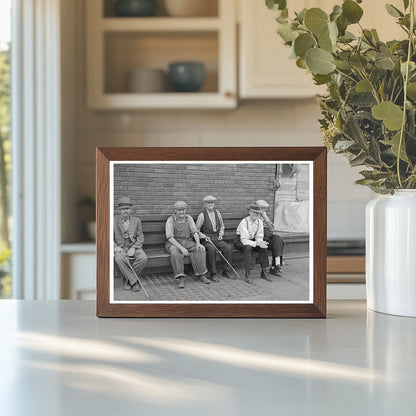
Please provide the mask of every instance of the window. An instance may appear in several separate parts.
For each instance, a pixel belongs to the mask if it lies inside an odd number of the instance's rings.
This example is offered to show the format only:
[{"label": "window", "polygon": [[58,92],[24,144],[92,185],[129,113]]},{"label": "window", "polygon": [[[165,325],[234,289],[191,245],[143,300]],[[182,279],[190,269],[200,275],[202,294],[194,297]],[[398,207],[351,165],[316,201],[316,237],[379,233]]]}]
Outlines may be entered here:
[{"label": "window", "polygon": [[10,115],[10,56],[11,34],[11,0],[0,0],[0,298],[6,298],[11,297],[12,289],[10,262],[11,247],[10,234],[11,217],[10,214],[10,172],[11,164]]}]

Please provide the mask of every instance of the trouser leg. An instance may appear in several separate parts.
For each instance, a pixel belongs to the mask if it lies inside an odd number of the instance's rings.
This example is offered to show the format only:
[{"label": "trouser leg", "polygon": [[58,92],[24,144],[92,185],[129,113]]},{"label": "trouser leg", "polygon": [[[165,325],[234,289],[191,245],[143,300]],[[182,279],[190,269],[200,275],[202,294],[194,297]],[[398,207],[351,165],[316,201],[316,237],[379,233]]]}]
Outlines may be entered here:
[{"label": "trouser leg", "polygon": [[182,253],[177,247],[172,245],[168,249],[168,251],[170,255],[170,259],[173,271],[175,278],[182,277],[180,276],[185,276],[184,271],[184,263],[183,259],[184,257]]},{"label": "trouser leg", "polygon": [[134,285],[137,281],[137,279],[131,268],[129,264],[129,261],[126,256],[126,254],[123,250],[123,252],[116,252],[114,255],[114,259],[124,277],[128,280],[131,285]]},{"label": "trouser leg", "polygon": [[207,260],[208,270],[212,273],[217,273],[216,264],[216,252],[215,248],[213,244],[206,242],[202,242],[203,246],[205,247]]},{"label": "trouser leg", "polygon": [[267,248],[263,248],[257,247],[256,246],[255,251],[259,253],[259,258],[260,264],[262,269],[269,267],[268,250]]},{"label": "trouser leg", "polygon": [[253,266],[252,253],[252,247],[248,245],[243,245],[240,241],[235,244],[235,246],[238,250],[243,252],[244,258],[243,262],[244,262],[245,271],[246,270],[252,270]]},{"label": "trouser leg", "polygon": [[[215,242],[216,247],[220,250],[222,254],[229,264],[233,263],[232,262],[232,246],[225,242],[221,240]],[[223,260],[224,262],[224,269],[227,270],[231,271],[231,267]]]},{"label": "trouser leg", "polygon": [[139,276],[145,267],[147,263],[148,259],[143,249],[136,249],[134,255],[134,261],[132,266],[137,275],[138,276]]},{"label": "trouser leg", "polygon": [[202,250],[197,250],[196,245],[192,240],[186,244],[185,248],[190,252],[190,258],[193,269],[196,276],[201,276],[207,273],[206,260],[206,255],[204,246],[202,246]]},{"label": "trouser leg", "polygon": [[282,263],[284,243],[280,236],[276,235],[274,235],[265,239],[269,244],[269,248],[272,252],[272,267],[276,267],[276,257],[280,257],[280,265],[282,265]]}]

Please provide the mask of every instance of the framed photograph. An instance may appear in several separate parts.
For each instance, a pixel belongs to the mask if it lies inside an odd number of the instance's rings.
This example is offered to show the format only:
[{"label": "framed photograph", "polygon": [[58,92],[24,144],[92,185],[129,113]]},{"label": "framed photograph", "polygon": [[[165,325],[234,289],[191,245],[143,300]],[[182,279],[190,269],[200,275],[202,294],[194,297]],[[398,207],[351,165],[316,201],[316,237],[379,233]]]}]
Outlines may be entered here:
[{"label": "framed photograph", "polygon": [[326,314],[326,194],[327,150],[323,147],[169,148],[97,148],[97,317],[167,317],[324,318]]}]

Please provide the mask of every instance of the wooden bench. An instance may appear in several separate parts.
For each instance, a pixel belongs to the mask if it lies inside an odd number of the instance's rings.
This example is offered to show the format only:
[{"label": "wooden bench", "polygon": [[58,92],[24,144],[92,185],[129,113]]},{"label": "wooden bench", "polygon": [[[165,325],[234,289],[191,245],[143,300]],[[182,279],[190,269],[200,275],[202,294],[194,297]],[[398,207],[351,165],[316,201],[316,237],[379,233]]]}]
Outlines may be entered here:
[{"label": "wooden bench", "polygon": [[[166,238],[165,233],[165,225],[167,218],[171,215],[165,214],[146,214],[140,216],[142,223],[145,240],[143,248],[148,257],[148,263],[144,272],[145,273],[160,271],[170,271],[171,267],[169,255],[165,249]],[[284,258],[308,255],[309,249],[309,234],[305,233],[279,233],[285,243]],[[222,213],[225,227],[224,241],[232,244],[236,235],[236,229],[241,219],[248,215],[245,211],[242,213]],[[237,250],[233,250],[233,263],[237,265],[242,263],[242,253]],[[184,257],[185,265],[190,263],[189,257]],[[199,214],[193,216],[195,221]],[[219,254],[217,257],[220,260]]]}]

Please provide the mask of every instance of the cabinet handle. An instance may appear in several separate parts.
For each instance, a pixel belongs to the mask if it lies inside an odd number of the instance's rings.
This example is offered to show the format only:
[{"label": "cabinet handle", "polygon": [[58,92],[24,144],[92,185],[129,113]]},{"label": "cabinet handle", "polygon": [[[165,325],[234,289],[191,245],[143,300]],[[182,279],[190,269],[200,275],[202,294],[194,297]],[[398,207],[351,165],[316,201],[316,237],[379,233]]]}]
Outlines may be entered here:
[{"label": "cabinet handle", "polygon": [[234,97],[234,93],[231,91],[225,91],[224,95],[225,95],[226,98],[232,98]]}]

